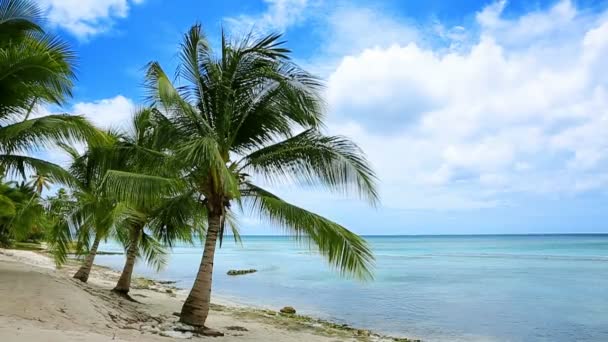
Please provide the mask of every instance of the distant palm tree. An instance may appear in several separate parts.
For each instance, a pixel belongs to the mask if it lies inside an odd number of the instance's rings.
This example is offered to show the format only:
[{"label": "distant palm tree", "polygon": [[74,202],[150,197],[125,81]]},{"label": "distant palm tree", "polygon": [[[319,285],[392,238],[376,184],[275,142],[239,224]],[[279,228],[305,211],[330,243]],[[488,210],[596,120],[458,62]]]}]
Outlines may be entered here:
[{"label": "distant palm tree", "polygon": [[28,153],[58,141],[97,141],[104,138],[84,117],[67,115],[52,115],[36,118],[29,118],[35,106],[47,103],[61,105],[70,96],[74,77],[73,64],[75,60],[75,53],[63,41],[44,32],[40,25],[43,19],[41,10],[34,2],[26,0],[0,0],[0,167],[3,171],[1,177],[7,173],[26,177],[25,173],[30,170],[45,175],[53,182],[69,182],[70,178],[66,171],[52,163],[28,156]]},{"label": "distant palm tree", "polygon": [[49,179],[44,175],[38,173],[30,178],[32,179],[29,184],[33,187],[38,195],[40,197],[42,193],[45,189],[49,190],[51,186],[51,183]]},{"label": "distant palm tree", "polygon": [[297,239],[312,242],[320,253],[343,274],[369,279],[373,256],[365,241],[339,224],[285,201],[254,183],[253,176],[259,176],[274,184],[294,183],[308,185],[319,184],[338,191],[355,190],[372,202],[377,202],[374,174],[358,147],[345,138],[322,136],[317,130],[321,124],[323,105],[319,94],[322,86],[319,80],[290,61],[279,35],[270,35],[257,40],[249,36],[233,44],[222,34],[219,56],[215,56],[199,25],[194,25],[185,36],[180,55],[179,75],[185,83],[177,89],[158,63],[150,63],[147,73],[147,84],[151,102],[163,115],[158,117],[160,135],[171,148],[171,165],[182,170],[179,178],[165,179],[137,174],[108,172],[114,192],[137,199],[145,192],[150,199],[160,195],[161,189],[172,188],[177,192],[187,189],[195,192],[200,201],[200,210],[206,212],[208,221],[201,264],[192,289],[181,310],[180,321],[191,325],[203,327],[209,311],[214,256],[218,239],[220,243],[235,204],[283,228]]}]

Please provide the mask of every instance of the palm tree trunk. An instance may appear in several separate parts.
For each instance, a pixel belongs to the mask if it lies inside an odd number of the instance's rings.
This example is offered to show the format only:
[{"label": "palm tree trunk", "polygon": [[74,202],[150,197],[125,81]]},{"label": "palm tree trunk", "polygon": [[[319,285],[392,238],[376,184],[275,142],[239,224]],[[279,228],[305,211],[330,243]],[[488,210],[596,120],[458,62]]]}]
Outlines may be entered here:
[{"label": "palm tree trunk", "polygon": [[134,225],[131,229],[130,244],[127,250],[127,255],[125,264],[123,270],[119,279],[113,291],[123,294],[127,294],[130,289],[131,279],[135,263],[138,253],[139,243],[141,235],[141,229],[139,225]]},{"label": "palm tree trunk", "polygon": [[207,232],[204,246],[204,250],[201,262],[197,276],[191,291],[182,308],[180,316],[180,322],[195,326],[203,327],[208,315],[211,295],[212,276],[216,243],[221,224],[222,214],[210,213]]},{"label": "palm tree trunk", "polygon": [[80,280],[83,282],[87,282],[97,251],[101,238],[96,234],[94,242],[83,264],[76,273],[73,278]]}]

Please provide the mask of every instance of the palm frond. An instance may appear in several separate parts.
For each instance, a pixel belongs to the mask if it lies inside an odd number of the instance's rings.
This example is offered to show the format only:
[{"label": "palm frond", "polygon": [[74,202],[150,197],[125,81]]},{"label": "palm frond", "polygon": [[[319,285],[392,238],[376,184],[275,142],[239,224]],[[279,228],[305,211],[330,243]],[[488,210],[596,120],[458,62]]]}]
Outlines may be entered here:
[{"label": "palm frond", "polygon": [[56,183],[68,185],[74,185],[77,181],[70,173],[58,165],[39,159],[27,156],[1,154],[0,157],[0,164],[10,176],[26,178],[26,174],[30,172],[45,175],[52,183]]},{"label": "palm frond", "polygon": [[[145,84],[148,94],[148,100],[152,106],[157,106],[162,108],[175,120],[180,129],[205,135],[213,134],[213,130],[206,121],[202,119],[195,107],[182,98],[180,92],[175,88],[162,68],[156,61],[148,64]],[[180,115],[173,115],[178,112]]]},{"label": "palm frond", "polygon": [[271,193],[251,184],[246,184],[244,191],[245,203],[249,203],[252,212],[259,214],[260,218],[266,220],[283,228],[298,239],[309,239],[323,256],[325,256],[330,264],[338,269],[342,275],[349,275],[364,280],[371,279],[374,260],[373,255],[365,240],[340,225],[318,215],[288,203]]},{"label": "palm frond", "polygon": [[53,257],[54,260],[57,267],[64,265],[67,261],[70,250],[71,243],[73,240],[73,232],[68,221],[64,218],[56,218],[54,223],[50,225],[50,229],[47,230],[46,239],[48,245],[49,251]]},{"label": "palm frond", "polygon": [[287,140],[256,150],[241,160],[241,171],[248,170],[261,175],[272,181],[295,181],[306,184],[321,184],[333,189],[345,192],[353,189],[362,197],[366,198],[373,204],[378,203],[378,194],[376,184],[376,176],[361,150],[352,142],[346,138],[333,136],[323,136],[313,130],[307,130]]},{"label": "palm frond", "polygon": [[[222,245],[224,236],[227,236],[229,231],[233,238],[236,244],[242,244],[242,239],[240,233],[239,223],[237,218],[231,210],[227,210],[225,215],[221,234],[220,235],[220,248]],[[229,230],[224,227],[228,226]]]},{"label": "palm frond", "polygon": [[210,176],[214,179],[206,181],[216,186],[212,191],[226,193],[233,198],[238,197],[238,182],[235,178],[235,175],[226,167],[226,163],[222,155],[218,144],[216,140],[208,136],[190,140],[190,141],[179,146],[175,153],[177,161],[186,165],[195,165],[197,171]]},{"label": "palm frond", "polygon": [[0,117],[4,117],[9,113],[18,113],[20,109],[26,109],[30,104],[32,99],[36,98],[41,102],[49,102],[61,105],[67,97],[71,96],[71,91],[75,77],[72,65],[75,61],[75,54],[66,43],[59,39],[50,35],[42,34],[33,35],[27,34],[17,41],[3,46],[0,51],[0,108],[3,112]]},{"label": "palm frond", "polygon": [[131,172],[114,170],[110,170],[106,174],[103,181],[103,185],[107,192],[112,193],[115,198],[122,201],[126,201],[134,205],[141,205],[145,207],[153,207],[160,202],[163,198],[180,193],[187,186],[181,181],[176,179],[142,174]]},{"label": "palm frond", "polygon": [[86,141],[93,145],[105,143],[109,138],[95,128],[82,116],[65,115],[51,115],[34,119],[27,120],[0,127],[0,150],[6,153],[20,152],[39,149],[40,147],[47,146],[57,143],[70,143]]},{"label": "palm frond", "polygon": [[5,0],[0,2],[0,42],[5,42],[9,40],[22,38],[24,35],[43,31],[39,24],[42,20],[43,14],[41,10],[34,2],[27,0]]},{"label": "palm frond", "polygon": [[144,259],[146,263],[152,267],[157,271],[162,270],[166,266],[168,258],[167,252],[160,242],[159,242],[150,235],[149,235],[144,232],[141,237],[140,242],[140,254]]},{"label": "palm frond", "polygon": [[205,232],[207,221],[207,214],[206,209],[195,196],[196,196],[191,190],[182,194],[166,199],[149,212],[147,226],[156,238],[165,245],[171,247],[176,241],[192,243],[193,233]]},{"label": "palm frond", "polygon": [[196,24],[185,34],[181,44],[180,59],[180,63],[177,69],[176,75],[188,81],[191,86],[189,89],[190,93],[187,99],[198,99],[202,98],[202,94],[200,92],[201,79],[202,75],[199,68],[201,67],[200,62],[202,60],[211,60],[211,49],[209,44],[200,24]]}]

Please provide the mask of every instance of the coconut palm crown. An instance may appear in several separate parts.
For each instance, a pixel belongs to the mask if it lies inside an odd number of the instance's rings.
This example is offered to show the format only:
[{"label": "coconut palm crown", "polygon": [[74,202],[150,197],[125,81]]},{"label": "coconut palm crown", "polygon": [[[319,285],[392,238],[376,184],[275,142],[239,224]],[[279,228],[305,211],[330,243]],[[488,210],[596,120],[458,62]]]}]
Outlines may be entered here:
[{"label": "coconut palm crown", "polygon": [[155,121],[158,138],[164,139],[171,158],[164,164],[179,168],[181,177],[170,179],[125,173],[109,172],[107,177],[116,193],[138,197],[144,192],[153,197],[169,186],[178,191],[191,188],[199,195],[201,210],[206,210],[208,223],[202,260],[193,288],[183,306],[180,319],[184,323],[203,327],[209,311],[214,254],[219,239],[220,245],[226,227],[234,209],[238,208],[280,227],[300,241],[308,242],[342,274],[362,278],[370,278],[373,256],[365,241],[342,226],[307,210],[287,202],[255,183],[254,178],[269,184],[319,185],[342,192],[353,190],[374,204],[378,199],[375,184],[376,177],[358,146],[343,137],[323,136],[320,132],[324,108],[321,96],[322,84],[319,79],[305,71],[291,61],[280,35],[273,34],[258,38],[251,35],[232,43],[223,32],[218,54],[213,51],[200,26],[196,24],[184,35],[177,74],[180,85],[175,87],[158,62],[148,64],[146,84],[151,105],[157,109]]}]

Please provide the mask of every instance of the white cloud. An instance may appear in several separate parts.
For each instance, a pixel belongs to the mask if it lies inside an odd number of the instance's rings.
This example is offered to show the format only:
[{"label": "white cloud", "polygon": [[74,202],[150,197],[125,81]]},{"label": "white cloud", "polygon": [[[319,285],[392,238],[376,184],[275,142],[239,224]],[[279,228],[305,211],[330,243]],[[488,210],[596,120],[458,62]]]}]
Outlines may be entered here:
[{"label": "white cloud", "polygon": [[124,18],[128,15],[131,5],[141,4],[145,0],[38,0],[39,4],[48,10],[48,17],[50,22],[65,29],[80,38],[86,38],[106,31],[112,27],[115,19]]},{"label": "white cloud", "polygon": [[111,128],[115,128],[126,129],[130,127],[130,120],[136,109],[136,107],[132,100],[121,95],[118,95],[113,98],[104,99],[91,102],[81,102],[74,104],[71,110],[71,113],[85,116],[86,117],[97,126],[104,129]]},{"label": "white cloud", "polygon": [[[131,128],[131,119],[137,108],[132,100],[121,95],[118,95],[112,98],[98,100],[90,102],[80,102],[76,103],[66,111],[58,111],[54,108],[38,107],[31,117],[39,117],[57,113],[66,112],[73,115],[81,115],[85,117],[100,129],[116,129],[127,130]],[[59,148],[53,148],[45,152],[44,158],[60,165],[67,166],[70,161],[70,157]],[[75,146],[79,151],[84,151],[84,145],[80,145]]]},{"label": "white cloud", "polygon": [[374,47],[385,48],[395,44],[405,44],[415,41],[420,38],[420,32],[412,26],[404,25],[403,19],[391,17],[372,9],[355,7],[338,7],[327,15],[324,19],[328,26],[322,26],[320,36],[328,36],[329,39],[323,42],[322,48],[325,54],[336,55],[342,56],[360,52],[365,49]]},{"label": "white cloud", "polygon": [[[562,194],[608,189],[605,171],[608,163],[608,16],[577,9],[570,1],[561,1],[546,9],[506,20],[502,14],[507,2],[499,1],[481,10],[476,17],[478,28],[459,27],[457,36],[448,32],[439,23],[435,31],[444,38],[458,40],[460,49],[447,49],[443,46],[427,46],[418,42],[397,42],[387,47],[369,42],[367,49],[343,57],[328,78],[327,96],[331,114],[330,131],[354,137],[368,153],[380,175],[385,201],[406,208],[418,208],[425,203],[432,207],[443,206],[457,209],[501,205],[509,193]],[[417,192],[417,196],[403,195],[408,191]]]},{"label": "white cloud", "polygon": [[282,32],[291,26],[299,23],[306,18],[305,11],[311,7],[311,1],[307,0],[264,0],[267,6],[266,11],[258,15],[241,15],[237,17],[226,18],[225,20],[232,32],[236,34],[249,32],[252,29],[257,32],[262,32],[275,31]]}]

